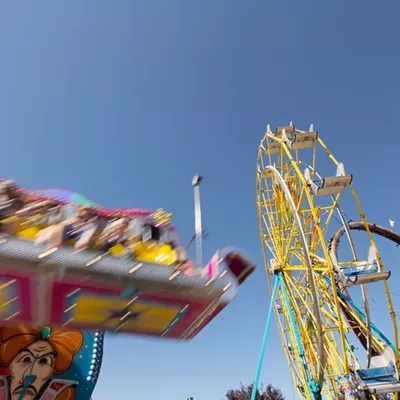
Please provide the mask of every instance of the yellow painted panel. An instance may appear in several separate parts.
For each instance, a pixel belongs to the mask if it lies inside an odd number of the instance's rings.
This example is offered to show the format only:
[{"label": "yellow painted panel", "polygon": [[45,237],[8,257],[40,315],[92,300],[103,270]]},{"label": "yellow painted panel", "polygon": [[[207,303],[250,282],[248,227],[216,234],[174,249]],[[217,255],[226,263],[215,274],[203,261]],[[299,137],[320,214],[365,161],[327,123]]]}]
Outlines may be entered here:
[{"label": "yellow painted panel", "polygon": [[143,300],[138,300],[127,306],[128,302],[118,297],[96,295],[83,293],[76,298],[76,305],[73,309],[73,317],[75,323],[102,324],[111,329],[115,329],[124,322],[125,327],[134,330],[139,330],[157,332],[163,332],[180,311],[181,306],[177,305],[169,305]]},{"label": "yellow painted panel", "polygon": [[34,240],[36,237],[40,229],[36,226],[33,226],[22,230],[17,233],[17,237],[21,239],[28,240]]},{"label": "yellow painted panel", "polygon": [[127,252],[125,248],[122,244],[119,243],[111,248],[110,251],[111,254],[116,257],[120,257],[124,256]]},{"label": "yellow painted panel", "polygon": [[150,262],[159,264],[168,265],[172,264],[176,259],[176,253],[170,245],[164,244],[160,245],[153,242],[138,242],[133,246],[133,250],[134,256],[137,260]]}]

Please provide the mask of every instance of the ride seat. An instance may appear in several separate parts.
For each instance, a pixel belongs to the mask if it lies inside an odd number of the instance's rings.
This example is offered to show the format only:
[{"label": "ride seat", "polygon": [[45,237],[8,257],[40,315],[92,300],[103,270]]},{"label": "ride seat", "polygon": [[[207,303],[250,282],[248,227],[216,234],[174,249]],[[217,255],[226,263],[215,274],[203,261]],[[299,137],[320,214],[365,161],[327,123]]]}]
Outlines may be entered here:
[{"label": "ride seat", "polygon": [[396,374],[396,369],[392,361],[388,366],[382,367],[366,369],[362,369],[358,370],[358,374],[361,379],[365,382],[373,382],[377,383],[384,382],[393,382],[397,381]]},{"label": "ride seat", "polygon": [[[293,125],[291,124],[288,126],[282,127],[278,127],[275,134],[271,131],[269,125],[267,127],[267,133],[268,133],[286,142],[290,145],[290,141],[293,137],[295,129]],[[281,144],[281,142],[271,140],[269,141],[268,141],[266,149],[265,148],[265,153],[272,155],[280,152]]]},{"label": "ride seat", "polygon": [[361,389],[375,395],[393,393],[400,392],[400,383],[398,377],[397,370],[393,362],[390,362],[389,364],[383,367],[374,368],[366,369],[361,369],[357,371],[358,376],[361,382],[360,389]]},{"label": "ride seat", "polygon": [[309,132],[296,134],[290,146],[291,150],[301,150],[315,147],[316,142],[318,137],[318,132],[314,131],[316,132]]},{"label": "ride seat", "polygon": [[345,276],[349,277],[366,274],[375,273],[379,271],[378,261],[374,259],[372,263],[364,262],[358,263],[357,265],[346,268],[343,268],[342,271],[343,272]]},{"label": "ride seat", "polygon": [[260,166],[258,166],[257,173],[263,177],[261,178],[269,178],[273,176],[273,172],[270,170],[266,168],[265,167],[263,171],[262,172]]},{"label": "ride seat", "polygon": [[157,264],[168,265],[172,264],[176,259],[176,253],[170,245],[166,244],[152,243],[148,241],[146,242],[139,241],[133,245],[133,252],[134,258],[140,261]]},{"label": "ride seat", "polygon": [[284,139],[282,138],[292,139],[294,135],[295,129],[295,128],[291,122],[289,126],[277,127],[276,132],[276,137],[280,138]]},{"label": "ride seat", "polygon": [[378,262],[375,248],[371,245],[370,247],[367,261],[360,262],[354,266],[348,267],[342,267],[341,272],[345,278],[343,280],[346,287],[360,284],[364,284],[386,280],[390,277],[390,271],[382,271]]},{"label": "ride seat", "polygon": [[304,174],[305,179],[311,190],[313,194],[317,196],[321,196],[332,195],[341,193],[345,190],[347,186],[351,184],[352,180],[352,174],[346,174],[342,163],[339,163],[337,167],[336,176],[323,178],[322,181],[321,186],[319,186],[312,181],[311,176],[310,168],[306,168]]}]

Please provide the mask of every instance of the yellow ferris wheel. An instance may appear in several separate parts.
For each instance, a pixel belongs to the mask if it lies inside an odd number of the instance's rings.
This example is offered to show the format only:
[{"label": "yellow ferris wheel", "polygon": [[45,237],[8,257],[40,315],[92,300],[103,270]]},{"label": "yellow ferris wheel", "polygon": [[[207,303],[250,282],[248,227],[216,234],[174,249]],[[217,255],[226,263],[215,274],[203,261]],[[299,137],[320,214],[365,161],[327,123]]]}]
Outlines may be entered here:
[{"label": "yellow ferris wheel", "polygon": [[[291,123],[272,132],[269,125],[258,149],[257,170],[257,202],[260,234],[271,295],[271,308],[274,312],[282,343],[295,385],[301,398],[308,399],[396,399],[400,391],[399,370],[399,342],[396,318],[388,285],[390,271],[386,271],[373,235],[377,234],[400,244],[400,237],[395,232],[367,222],[352,183],[353,178],[330,152],[312,125],[308,131],[299,130]],[[368,286],[371,282],[384,285],[389,313],[393,327],[392,341],[372,322],[368,297]],[[358,209],[360,222],[349,222],[338,203],[344,198]],[[353,230],[364,230],[368,245],[364,255],[359,253],[352,235]],[[364,307],[357,307],[349,293],[349,287],[360,287]],[[347,238],[350,251],[342,256],[338,254],[339,240],[344,234]],[[362,358],[356,353],[350,339],[351,335],[361,344],[363,349]],[[317,159],[321,168],[330,163],[331,172],[324,176],[317,165]],[[333,224],[333,220],[341,222],[340,230]]]}]

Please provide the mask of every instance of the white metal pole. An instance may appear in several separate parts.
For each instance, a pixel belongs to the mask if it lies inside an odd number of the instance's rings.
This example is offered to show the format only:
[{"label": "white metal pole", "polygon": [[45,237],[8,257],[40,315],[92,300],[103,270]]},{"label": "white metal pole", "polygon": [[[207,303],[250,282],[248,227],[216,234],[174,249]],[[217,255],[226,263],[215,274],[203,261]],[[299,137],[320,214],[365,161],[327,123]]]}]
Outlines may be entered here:
[{"label": "white metal pole", "polygon": [[194,188],[194,193],[195,215],[195,223],[196,245],[196,261],[199,267],[203,267],[203,255],[202,234],[203,236],[202,227],[201,209],[200,194],[200,184],[203,178],[199,175],[195,175],[192,181],[192,185]]}]

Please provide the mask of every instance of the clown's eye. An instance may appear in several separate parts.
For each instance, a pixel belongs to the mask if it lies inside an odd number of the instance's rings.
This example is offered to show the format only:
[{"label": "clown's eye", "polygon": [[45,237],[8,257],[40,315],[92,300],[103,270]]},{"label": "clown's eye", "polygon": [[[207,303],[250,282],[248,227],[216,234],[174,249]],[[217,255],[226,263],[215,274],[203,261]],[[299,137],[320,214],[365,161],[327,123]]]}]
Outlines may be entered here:
[{"label": "clown's eye", "polygon": [[27,356],[22,357],[21,361],[24,363],[28,363],[32,362],[32,357],[29,355],[25,355]]}]

